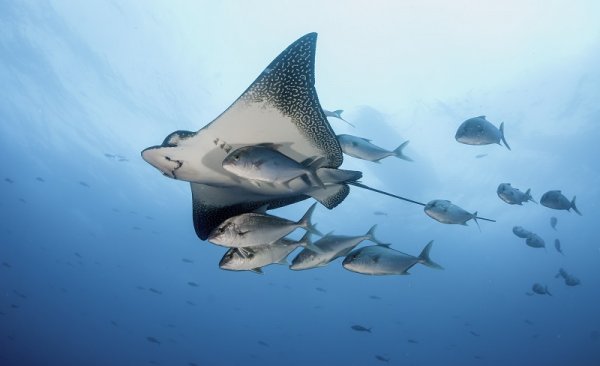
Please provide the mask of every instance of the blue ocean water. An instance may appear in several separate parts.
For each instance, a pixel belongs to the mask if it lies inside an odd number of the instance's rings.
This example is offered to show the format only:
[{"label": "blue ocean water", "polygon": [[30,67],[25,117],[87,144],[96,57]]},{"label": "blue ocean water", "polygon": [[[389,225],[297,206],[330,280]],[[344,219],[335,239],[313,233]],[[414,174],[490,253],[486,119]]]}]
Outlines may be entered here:
[{"label": "blue ocean water", "polygon": [[[504,2],[496,4],[434,1],[376,2],[221,2],[1,1],[0,6],[0,193],[0,365],[379,365],[502,365],[600,365],[600,247],[598,243],[600,106],[600,7],[594,2]],[[362,171],[367,185],[419,201],[445,198],[472,212],[498,221],[444,226],[425,215],[419,206],[353,187],[347,200],[331,211],[319,205],[313,217],[320,231],[359,236],[378,223],[377,237],[414,256],[432,239],[431,258],[446,269],[442,271],[416,265],[407,276],[365,276],[344,270],[339,259],[322,268],[295,272],[282,265],[267,266],[263,275],[220,270],[218,264],[225,249],[199,240],[192,225],[190,184],[166,178],[140,158],[140,151],[176,130],[198,130],[225,110],[282,50],[305,33],[317,31],[316,88],[323,108],[340,109],[355,128],[330,117],[334,132],[362,136],[389,150],[410,139],[405,152],[414,163],[389,157],[376,164],[345,156],[343,168]],[[503,181],[530,191],[537,202],[545,191],[560,189],[570,200],[575,194],[582,216],[529,202],[517,207],[500,201],[495,190]],[[457,143],[453,137],[461,121],[483,114],[496,126],[503,122],[511,151],[499,145],[471,146]],[[543,237],[547,249],[531,249],[511,231],[518,224]],[[308,200],[272,212],[296,221],[313,202]],[[581,280],[580,286],[569,287],[554,276],[561,267]],[[547,286],[553,296],[527,295],[535,282]],[[565,256],[554,250],[554,239],[560,239]],[[371,332],[355,331],[353,324],[371,328]],[[556,231],[549,224],[552,216],[558,219]]]}]

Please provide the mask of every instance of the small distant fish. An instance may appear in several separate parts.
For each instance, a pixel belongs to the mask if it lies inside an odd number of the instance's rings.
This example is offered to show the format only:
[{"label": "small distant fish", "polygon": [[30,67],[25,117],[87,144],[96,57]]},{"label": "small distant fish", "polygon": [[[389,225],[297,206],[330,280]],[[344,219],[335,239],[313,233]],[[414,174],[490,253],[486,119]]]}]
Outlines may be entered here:
[{"label": "small distant fish", "polygon": [[195,306],[196,304],[193,302],[189,300],[186,300],[186,303],[191,306]]},{"label": "small distant fish", "polygon": [[363,332],[367,332],[371,333],[371,329],[373,328],[367,328],[361,325],[352,325],[351,328],[352,329],[356,331]]},{"label": "small distant fish", "polygon": [[162,294],[162,291],[156,290],[158,289],[150,288],[149,287],[149,291],[159,295]]},{"label": "small distant fish", "polygon": [[74,255],[79,258],[83,258],[82,257],[78,252],[75,252]]},{"label": "small distant fish", "polygon": [[22,203],[27,203],[27,201],[25,199],[21,198],[19,198],[19,201]]},{"label": "small distant fish", "polygon": [[188,285],[192,287],[197,287],[199,286],[198,283],[190,281],[189,283],[188,281]]},{"label": "small distant fish", "polygon": [[247,146],[236,149],[232,152],[223,160],[222,165],[225,170],[242,178],[248,179],[256,185],[260,186],[261,182],[263,183],[288,187],[290,182],[296,178],[301,177],[308,184],[312,186],[318,186],[325,189],[325,186],[315,171],[323,164],[325,157],[320,157],[313,159],[309,159],[299,163],[276,149],[280,146],[273,144],[262,144],[260,145]]},{"label": "small distant fish", "polygon": [[385,358],[385,357],[379,355],[375,355],[375,358],[380,361],[385,362],[389,362],[390,360],[389,358]]},{"label": "small distant fish", "polygon": [[111,323],[113,326],[118,327],[118,323],[116,321],[112,320]]},{"label": "small distant fish", "polygon": [[520,238],[528,238],[532,233],[529,231],[520,226],[514,226],[512,230],[514,234]]},{"label": "small distant fish", "polygon": [[476,337],[480,337],[480,334],[476,332],[471,330],[472,331],[469,331],[470,334]]},{"label": "small distant fish", "polygon": [[136,289],[141,290],[146,290],[146,288],[142,286],[138,285],[137,287],[136,285]]},{"label": "small distant fish", "polygon": [[343,112],[343,110],[328,111],[328,110],[323,109],[323,111],[326,117],[331,117],[339,119],[345,122],[350,125],[350,126],[355,127],[353,124],[345,120],[341,115]]},{"label": "small distant fish", "polygon": [[419,343],[419,341],[414,339],[408,339],[407,341],[408,343],[417,344]]},{"label": "small distant fish", "polygon": [[473,357],[478,360],[483,360],[483,357],[479,355],[474,355]]},{"label": "small distant fish", "polygon": [[321,287],[317,287],[314,289],[320,292],[326,293],[327,291],[327,290]]},{"label": "small distant fish", "polygon": [[186,258],[182,258],[182,261],[185,263],[194,263],[194,261],[190,259]]},{"label": "small distant fish", "polygon": [[11,308],[16,309],[18,309],[20,306],[16,304],[11,304]]},{"label": "small distant fish", "polygon": [[406,161],[414,161],[403,153],[403,149],[408,145],[409,141],[406,141],[400,145],[395,150],[390,151],[373,144],[370,140],[360,137],[345,134],[337,135],[337,137],[343,152],[347,155],[364,160],[378,163],[383,159],[387,157],[393,156]]},{"label": "small distant fish", "polygon": [[526,240],[526,244],[531,247],[536,248],[545,248],[545,242],[541,237],[536,234],[532,233],[530,233]]},{"label": "small distant fish", "polygon": [[4,181],[10,184],[14,183],[14,181],[10,178],[5,178]]},{"label": "small distant fish", "polygon": [[489,154],[479,154],[474,157],[478,159],[479,159],[484,157],[488,155]]},{"label": "small distant fish", "polygon": [[14,294],[22,299],[27,299],[27,296],[25,294],[18,292],[20,291],[14,290],[13,291]]},{"label": "small distant fish", "polygon": [[369,298],[375,300],[380,300],[381,298],[381,297],[374,295],[370,295]]},{"label": "small distant fish", "polygon": [[157,339],[155,337],[149,336],[145,338],[148,340],[146,341],[157,344],[161,344],[161,342]]},{"label": "small distant fish", "polygon": [[559,271],[555,277],[556,278],[560,278],[561,276],[564,280],[566,285],[569,286],[576,286],[581,284],[581,281],[577,278],[568,273],[562,268],[560,268]]},{"label": "small distant fish", "polygon": [[11,264],[10,264],[7,262],[2,262],[2,265],[7,268],[11,268],[12,267]]},{"label": "small distant fish", "polygon": [[550,220],[550,224],[553,229],[556,230],[556,226],[558,221],[556,217],[551,217]]},{"label": "small distant fish", "polygon": [[36,181],[44,183],[42,182],[45,182],[44,178],[40,177],[36,177],[36,179],[35,177]]},{"label": "small distant fish", "polygon": [[544,286],[538,283],[535,283],[532,287],[533,292],[540,295],[547,295],[552,296],[547,287],[548,286]]},{"label": "small distant fish", "polygon": [[573,196],[573,198],[570,202],[561,192],[561,190],[553,190],[545,193],[541,196],[540,202],[543,206],[554,209],[559,210],[566,210],[570,212],[572,208],[578,215],[582,215],[576,206],[576,196]]},{"label": "small distant fish", "polygon": [[510,183],[501,183],[497,189],[497,194],[501,200],[509,204],[514,205],[522,205],[522,203],[530,201],[536,203],[531,194],[531,189],[527,189],[525,193],[516,188],[512,187]]},{"label": "small distant fish", "polygon": [[84,187],[90,188],[90,185],[87,183],[83,181],[79,181],[79,184]]},{"label": "small distant fish", "polygon": [[373,214],[377,216],[388,216],[388,213],[381,211],[374,211]]},{"label": "small distant fish", "polygon": [[471,145],[482,145],[493,144],[495,143],[501,145],[501,141],[503,142],[505,147],[509,150],[511,150],[505,139],[504,132],[504,123],[502,122],[499,128],[497,128],[487,120],[485,116],[480,116],[478,117],[470,118],[462,123],[459,127],[455,135],[455,139],[461,143]]},{"label": "small distant fish", "polygon": [[154,217],[147,215],[144,217],[148,220],[154,220]]},{"label": "small distant fish", "polygon": [[133,226],[132,229],[133,230],[139,231],[142,230],[139,226]]},{"label": "small distant fish", "polygon": [[258,343],[258,344],[265,347],[270,347],[268,343],[264,341],[260,340],[256,342]]},{"label": "small distant fish", "polygon": [[110,159],[114,159],[115,157],[115,155],[108,153],[104,153],[104,156]]},{"label": "small distant fish", "polygon": [[560,253],[564,255],[564,253],[562,252],[560,240],[559,239],[555,239],[554,245],[556,250]]},{"label": "small distant fish", "polygon": [[531,320],[525,319],[524,322],[529,325],[534,325],[534,324]]},{"label": "small distant fish", "polygon": [[439,222],[446,224],[454,224],[467,225],[466,222],[473,219],[478,226],[477,218],[478,219],[495,222],[495,220],[486,219],[477,216],[477,212],[471,213],[452,203],[451,201],[447,200],[436,199],[429,202],[425,205],[424,210],[427,215]]}]

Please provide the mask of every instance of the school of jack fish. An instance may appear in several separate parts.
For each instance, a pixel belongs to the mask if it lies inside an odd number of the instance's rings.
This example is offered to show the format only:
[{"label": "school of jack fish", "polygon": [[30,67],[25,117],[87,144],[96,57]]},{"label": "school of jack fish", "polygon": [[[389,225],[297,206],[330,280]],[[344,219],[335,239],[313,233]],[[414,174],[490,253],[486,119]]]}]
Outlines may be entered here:
[{"label": "school of jack fish", "polygon": [[[200,239],[228,249],[218,264],[222,270],[262,272],[263,268],[271,264],[288,265],[291,270],[306,270],[321,267],[343,257],[342,266],[349,271],[369,275],[405,275],[417,263],[435,269],[444,269],[430,258],[433,241],[426,244],[419,255],[415,256],[398,251],[375,236],[376,224],[363,235],[323,235],[311,221],[317,204],[313,204],[299,220],[295,221],[271,215],[266,212],[312,198],[331,211],[350,194],[350,187],[362,188],[422,206],[426,215],[441,223],[465,225],[472,219],[479,227],[478,220],[495,221],[466,210],[448,200],[436,199],[423,203],[361,184],[362,172],[340,169],[344,155],[376,163],[389,157],[412,161],[403,151],[409,140],[392,150],[383,149],[366,138],[345,134],[336,135],[326,117],[337,118],[355,127],[341,116],[343,110],[328,111],[320,106],[315,87],[314,65],[317,33],[309,33],[293,43],[272,61],[240,97],[217,118],[198,131],[176,131],[168,135],[160,145],[150,147],[142,151],[142,158],[168,177],[189,182],[192,192],[194,229]],[[469,145],[499,144],[511,151],[504,134],[504,121],[497,127],[482,116],[467,119],[459,125],[455,137],[457,142]],[[497,189],[497,196],[507,204],[520,206],[528,202],[536,203],[529,188],[524,192],[508,183],[501,183]],[[540,204],[550,209],[572,211],[580,215],[574,196],[571,201],[558,190],[552,190],[541,195]],[[532,248],[546,248],[544,238],[520,226],[515,226],[512,232]],[[567,286],[578,286],[581,281],[561,268],[555,278],[562,278]],[[552,295],[546,285],[535,283],[527,294]],[[304,230],[304,236],[298,241],[287,237],[298,228]],[[555,250],[564,255],[559,241],[555,239]],[[289,263],[287,258],[298,248],[302,249]],[[550,226],[556,231],[557,219],[552,216]],[[365,240],[373,244],[357,248]]]}]

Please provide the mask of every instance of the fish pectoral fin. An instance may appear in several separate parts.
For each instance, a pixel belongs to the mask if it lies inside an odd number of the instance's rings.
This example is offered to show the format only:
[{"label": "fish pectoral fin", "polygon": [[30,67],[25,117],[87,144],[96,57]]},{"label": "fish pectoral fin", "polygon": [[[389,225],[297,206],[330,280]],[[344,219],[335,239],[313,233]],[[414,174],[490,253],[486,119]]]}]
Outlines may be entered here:
[{"label": "fish pectoral fin", "polygon": [[288,262],[287,258],[284,258],[274,263],[281,265],[290,265],[289,260]]},{"label": "fish pectoral fin", "polygon": [[255,268],[250,270],[250,271],[258,274],[264,274],[261,268],[259,267]]},{"label": "fish pectoral fin", "polygon": [[266,161],[262,159],[258,159],[258,160],[252,162],[252,166],[258,168],[264,164],[265,162]]}]

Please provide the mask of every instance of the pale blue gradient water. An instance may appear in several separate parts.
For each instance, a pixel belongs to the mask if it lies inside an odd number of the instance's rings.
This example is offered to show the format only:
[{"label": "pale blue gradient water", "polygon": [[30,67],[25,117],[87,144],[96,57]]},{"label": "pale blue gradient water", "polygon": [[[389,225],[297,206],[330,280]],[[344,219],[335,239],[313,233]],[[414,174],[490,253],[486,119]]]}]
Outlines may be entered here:
[{"label": "pale blue gradient water", "polygon": [[[385,4],[297,2],[203,3],[1,1],[0,6],[0,354],[1,365],[303,365],[310,364],[347,365],[382,364],[374,355],[388,357],[390,365],[564,365],[599,365],[600,342],[590,335],[600,329],[600,250],[597,219],[599,208],[600,69],[599,6],[594,2],[503,3],[499,4],[416,2]],[[335,132],[363,136],[390,150],[408,138],[412,140],[405,153],[416,161],[412,164],[389,157],[379,165],[346,158],[343,167],[364,171],[364,183],[420,201],[443,198],[498,222],[464,227],[443,225],[427,217],[420,207],[355,188],[343,204],[331,211],[318,207],[314,218],[322,232],[361,234],[378,222],[378,237],[415,256],[429,240],[436,240],[430,256],[446,268],[441,272],[417,265],[410,276],[368,277],[344,271],[339,260],[314,271],[293,272],[282,266],[266,267],[264,275],[223,271],[217,267],[224,250],[197,239],[192,227],[189,184],[166,178],[140,158],[139,152],[177,129],[198,130],[225,109],[278,53],[297,38],[311,31],[319,32],[316,69],[317,89],[324,108],[345,110],[344,115],[357,129],[331,119]],[[575,194],[582,217],[537,205],[509,206],[496,197],[496,186],[504,181],[531,191],[537,201],[546,190],[561,189],[570,198]],[[511,152],[498,145],[478,147],[457,144],[453,134],[464,119],[483,114],[496,125],[503,121]],[[529,248],[510,231],[517,224],[542,235],[548,250]],[[569,288],[554,276],[561,266],[582,280],[581,286]],[[554,297],[525,296],[535,281],[548,285]],[[275,212],[296,220],[307,209],[308,201]],[[371,334],[352,331],[354,323],[373,328]],[[566,255],[557,254],[551,243],[559,237]],[[559,219],[556,233],[549,225],[551,215]],[[105,153],[123,155],[127,161],[106,158]]]}]

